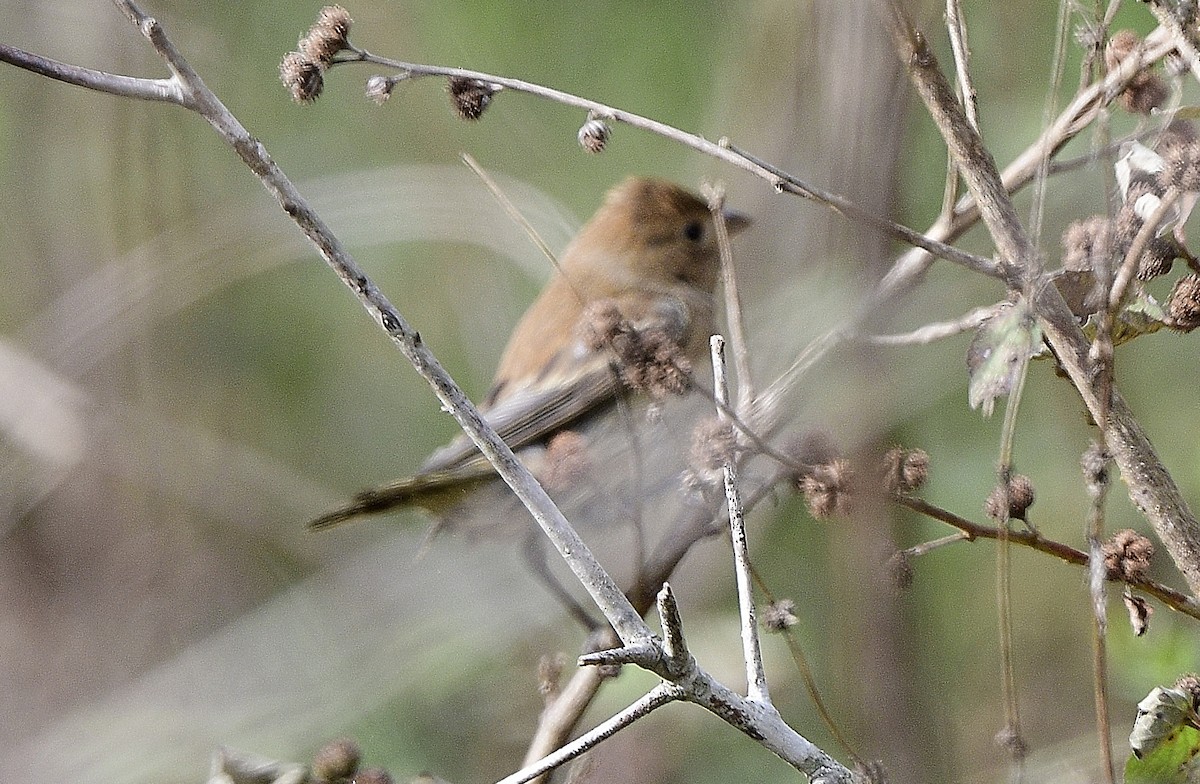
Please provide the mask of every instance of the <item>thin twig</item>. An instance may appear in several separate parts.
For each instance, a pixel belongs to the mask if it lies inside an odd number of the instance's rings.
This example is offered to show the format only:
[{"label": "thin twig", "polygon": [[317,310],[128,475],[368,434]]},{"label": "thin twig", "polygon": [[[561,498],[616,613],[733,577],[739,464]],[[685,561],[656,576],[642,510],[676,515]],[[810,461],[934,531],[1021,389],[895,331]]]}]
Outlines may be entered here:
[{"label": "thin twig", "polygon": [[726,323],[731,342],[738,387],[738,400],[734,407],[740,417],[746,418],[751,415],[751,404],[755,397],[754,385],[749,366],[749,347],[745,329],[744,312],[739,291],[729,236],[724,213],[724,190],[714,186],[705,188],[705,192],[713,218],[721,265],[722,286],[725,302]]},{"label": "thin twig", "polygon": [[[970,542],[976,539],[999,539],[1001,532],[998,528],[979,524],[916,497],[901,495],[894,498],[895,503],[956,528],[966,534],[964,540]],[[1089,564],[1088,554],[1069,545],[1046,538],[1031,530],[1010,530],[1008,534],[1009,542],[1051,555],[1069,564],[1084,566]],[[1157,599],[1170,608],[1200,621],[1200,601],[1152,579],[1125,581],[1125,584]]]},{"label": "thin twig", "polygon": [[956,79],[962,95],[962,102],[967,119],[973,128],[979,130],[977,114],[978,110],[978,97],[972,82],[969,69],[970,51],[968,46],[965,21],[962,16],[960,0],[946,0],[946,24],[950,40],[955,66]]},{"label": "thin twig", "polygon": [[[723,469],[740,614],[744,661],[747,675],[747,697],[752,701],[770,704],[770,699],[762,660],[754,600],[743,507],[734,458],[730,456],[726,459]],[[725,368],[724,347],[726,341],[719,335],[713,335],[710,340],[715,392],[718,400],[728,403],[729,394]],[[728,424],[728,419],[722,410],[718,409],[718,420]]]},{"label": "thin twig", "polygon": [[974,330],[997,314],[1007,303],[1000,303],[976,308],[955,320],[928,324],[907,333],[888,335],[876,335],[866,336],[865,340],[875,345],[898,346],[923,345]]},{"label": "thin twig", "polygon": [[626,708],[575,740],[534,763],[500,780],[495,784],[525,784],[579,756],[622,729],[659,708],[683,697],[683,689],[673,684],[664,682],[657,685]]}]

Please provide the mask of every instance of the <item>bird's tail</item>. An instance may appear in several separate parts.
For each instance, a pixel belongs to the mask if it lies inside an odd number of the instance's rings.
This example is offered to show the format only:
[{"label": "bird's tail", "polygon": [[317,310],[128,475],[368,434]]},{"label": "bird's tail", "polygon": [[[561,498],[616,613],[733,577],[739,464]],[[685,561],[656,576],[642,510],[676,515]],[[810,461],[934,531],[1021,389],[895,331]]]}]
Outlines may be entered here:
[{"label": "bird's tail", "polygon": [[485,462],[485,471],[473,466],[422,473],[381,486],[360,491],[345,505],[329,512],[309,522],[308,527],[313,530],[324,530],[363,516],[379,514],[410,506],[420,507],[437,516],[467,495],[475,484],[494,475]]}]

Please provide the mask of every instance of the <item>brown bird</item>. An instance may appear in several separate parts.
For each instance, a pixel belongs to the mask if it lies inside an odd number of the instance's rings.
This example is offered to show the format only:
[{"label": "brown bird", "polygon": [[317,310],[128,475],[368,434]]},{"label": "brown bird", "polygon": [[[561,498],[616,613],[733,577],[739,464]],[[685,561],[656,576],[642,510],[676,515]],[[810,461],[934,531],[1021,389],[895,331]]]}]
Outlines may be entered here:
[{"label": "brown bird", "polygon": [[[489,422],[554,495],[555,485],[579,484],[578,471],[569,470],[591,446],[598,422],[614,419],[618,401],[634,396],[652,397],[686,388],[688,367],[703,362],[715,323],[714,292],[719,275],[719,255],[712,215],[705,201],[672,183],[634,176],[611,190],[600,208],[563,253],[555,275],[514,329],[481,409]],[[495,505],[498,499],[472,504],[486,485],[512,498],[484,457],[464,435],[430,455],[416,475],[357,494],[350,503],[311,522],[311,528],[323,529],[356,517],[410,505],[422,507],[453,528],[468,516],[479,518],[468,525],[492,527],[508,514]],[[731,236],[750,224],[747,217],[727,211],[724,220]],[[627,447],[617,445],[614,454],[628,463]]]}]

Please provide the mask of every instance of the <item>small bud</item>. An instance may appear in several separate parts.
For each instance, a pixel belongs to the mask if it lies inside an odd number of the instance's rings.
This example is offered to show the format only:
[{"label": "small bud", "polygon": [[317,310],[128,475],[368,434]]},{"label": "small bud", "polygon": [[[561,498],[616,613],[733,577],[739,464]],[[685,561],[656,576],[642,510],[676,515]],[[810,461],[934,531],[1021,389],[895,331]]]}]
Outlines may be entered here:
[{"label": "small bud", "polygon": [[783,631],[799,622],[795,610],[795,602],[790,599],[781,599],[770,603],[761,611],[761,622],[766,629],[773,632]]},{"label": "small bud", "polygon": [[323,91],[323,69],[319,63],[315,62],[300,52],[289,52],[282,60],[279,70],[281,82],[287,87],[293,100],[298,103],[308,103],[314,101]]},{"label": "small bud", "polygon": [[1028,755],[1028,745],[1013,726],[1009,725],[997,732],[994,739],[996,745],[1008,753],[1013,760],[1022,760]]},{"label": "small bud", "polygon": [[1145,578],[1155,549],[1151,541],[1131,529],[1125,529],[1115,533],[1110,539],[1103,543],[1101,549],[1107,574],[1109,579],[1135,583]]},{"label": "small bud", "polygon": [[594,154],[603,151],[611,134],[611,128],[605,121],[598,118],[589,118],[581,127],[578,132],[578,142],[587,151]]},{"label": "small bud", "polygon": [[389,98],[396,83],[390,79],[380,75],[376,75],[369,78],[366,84],[366,96],[380,106]]},{"label": "small bud", "polygon": [[1189,332],[1200,326],[1200,276],[1193,273],[1180,278],[1175,284],[1166,301],[1166,310],[1168,318],[1167,325],[1173,329],[1184,332]]},{"label": "small bud", "polygon": [[450,95],[452,103],[459,117],[465,120],[477,120],[488,107],[494,94],[499,90],[498,86],[488,84],[478,80],[462,77],[448,77],[447,90]]},{"label": "small bud", "polygon": [[[1007,492],[1008,498],[1008,518],[1026,521],[1026,513],[1028,508],[1035,501],[1035,492],[1030,478],[1024,475],[1015,474],[1009,479]],[[985,504],[985,512],[991,519],[999,521],[1003,518],[1003,502],[1004,490],[1001,486],[997,485],[990,494]]]},{"label": "small bud", "polygon": [[359,745],[351,738],[342,738],[327,743],[318,750],[314,757],[312,768],[314,777],[321,781],[331,782],[351,777],[358,769],[361,759],[361,751]]}]

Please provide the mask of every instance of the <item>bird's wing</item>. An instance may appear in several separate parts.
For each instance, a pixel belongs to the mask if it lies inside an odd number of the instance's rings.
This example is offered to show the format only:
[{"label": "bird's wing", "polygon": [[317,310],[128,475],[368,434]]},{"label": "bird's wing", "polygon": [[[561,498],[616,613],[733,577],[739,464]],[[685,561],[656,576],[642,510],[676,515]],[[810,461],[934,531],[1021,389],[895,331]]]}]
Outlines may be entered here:
[{"label": "bird's wing", "polygon": [[[569,379],[555,373],[525,387],[507,393],[484,414],[485,418],[507,444],[515,450],[540,440],[616,399],[624,387],[619,374],[599,352],[593,360],[582,366],[574,364]],[[433,453],[421,468],[420,475],[452,472],[460,468],[469,474],[475,463],[487,463],[470,439],[463,435]]]}]

